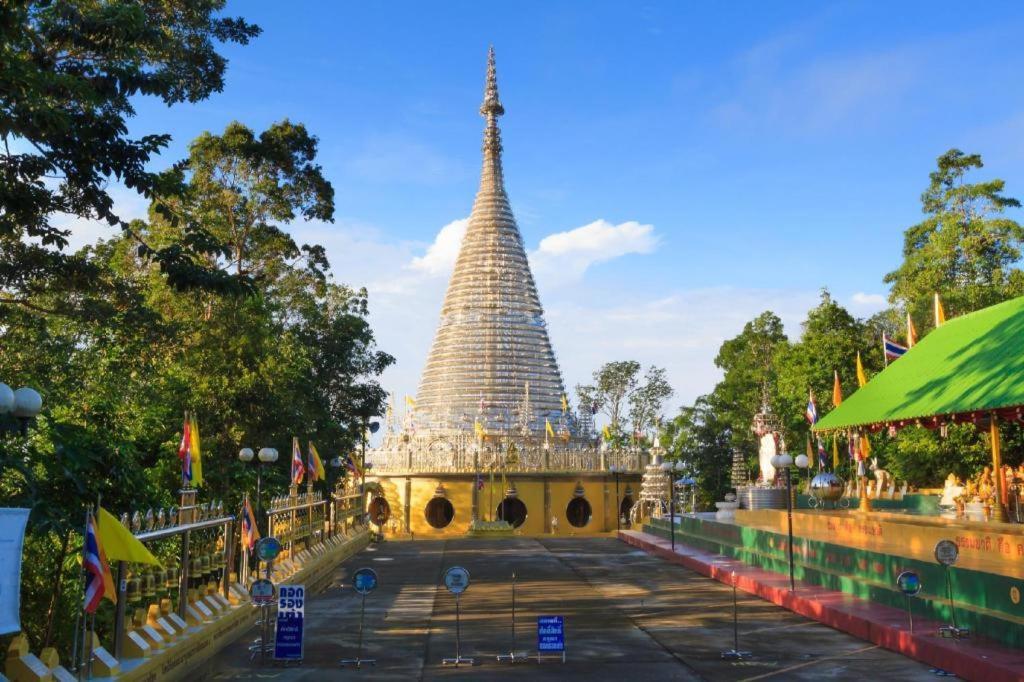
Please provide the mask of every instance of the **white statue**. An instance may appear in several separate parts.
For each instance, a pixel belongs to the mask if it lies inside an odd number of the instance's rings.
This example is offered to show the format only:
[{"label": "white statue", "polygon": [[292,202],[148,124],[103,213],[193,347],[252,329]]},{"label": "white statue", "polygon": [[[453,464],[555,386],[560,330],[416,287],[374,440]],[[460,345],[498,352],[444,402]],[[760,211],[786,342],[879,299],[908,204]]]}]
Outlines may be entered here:
[{"label": "white statue", "polygon": [[767,433],[760,437],[759,456],[759,465],[763,483],[770,484],[774,481],[776,474],[776,469],[771,465],[771,460],[777,453],[777,448],[774,433]]},{"label": "white statue", "polygon": [[964,487],[956,476],[951,473],[946,480],[939,506],[952,509],[956,507],[956,503],[955,498],[959,497],[964,492]]}]

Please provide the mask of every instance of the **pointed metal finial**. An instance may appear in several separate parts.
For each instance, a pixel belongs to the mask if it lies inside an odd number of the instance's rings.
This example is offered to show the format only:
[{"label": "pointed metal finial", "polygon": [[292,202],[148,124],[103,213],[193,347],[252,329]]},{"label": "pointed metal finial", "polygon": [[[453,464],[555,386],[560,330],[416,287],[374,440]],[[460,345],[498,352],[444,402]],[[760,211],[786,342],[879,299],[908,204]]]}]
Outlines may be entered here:
[{"label": "pointed metal finial", "polygon": [[504,114],[504,110],[499,97],[496,76],[495,53],[493,46],[490,46],[488,54],[487,74],[485,87],[484,100],[480,110],[481,115],[487,116],[492,115],[499,116]]}]

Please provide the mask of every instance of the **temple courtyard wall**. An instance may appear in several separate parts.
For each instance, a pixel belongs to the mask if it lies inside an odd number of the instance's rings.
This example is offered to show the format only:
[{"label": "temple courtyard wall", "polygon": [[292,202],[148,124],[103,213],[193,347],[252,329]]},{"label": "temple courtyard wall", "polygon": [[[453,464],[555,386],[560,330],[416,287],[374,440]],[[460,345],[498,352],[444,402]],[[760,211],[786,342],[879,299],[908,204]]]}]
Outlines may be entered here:
[{"label": "temple courtyard wall", "polygon": [[[935,542],[950,538],[960,546],[960,559],[948,570],[957,624],[983,637],[1017,648],[1024,648],[1024,528],[1017,524],[953,520],[876,512],[865,514],[847,511],[794,511],[793,518],[795,580],[904,610],[907,602],[895,580],[902,571],[917,571],[923,586],[921,592],[909,601],[915,617],[952,622],[945,570],[933,556]],[[714,520],[714,514],[683,515],[677,518],[675,533],[676,543],[788,576],[788,529],[785,510],[739,510],[735,522]],[[668,519],[652,519],[642,527],[645,532],[667,540],[671,536]]]},{"label": "temple courtyard wall", "polygon": [[[500,476],[483,476],[482,488],[474,473],[423,473],[380,476],[370,479],[379,486],[378,494],[387,504],[388,520],[379,526],[386,535],[411,535],[416,538],[450,538],[469,534],[474,517],[486,522],[496,517],[497,508],[506,497],[507,488],[514,485],[516,498],[525,506],[525,520],[515,530],[515,534],[524,536],[557,535],[592,535],[616,530],[616,510],[628,496],[627,504],[635,500],[640,486],[640,474],[620,475],[618,499],[614,477],[606,472],[506,473],[504,487]],[[440,528],[430,523],[430,505],[445,505],[439,499],[451,505],[452,517],[450,523]],[[379,506],[371,499],[370,520],[374,522]],[[589,509],[586,523],[580,526],[581,510]]]}]

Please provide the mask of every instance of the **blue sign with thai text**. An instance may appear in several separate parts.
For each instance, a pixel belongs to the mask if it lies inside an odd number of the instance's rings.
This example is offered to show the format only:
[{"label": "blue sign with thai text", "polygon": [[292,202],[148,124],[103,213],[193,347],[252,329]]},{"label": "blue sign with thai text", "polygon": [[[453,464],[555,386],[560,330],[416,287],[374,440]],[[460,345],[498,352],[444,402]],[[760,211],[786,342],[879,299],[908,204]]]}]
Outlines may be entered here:
[{"label": "blue sign with thai text", "polygon": [[278,592],[278,608],[276,626],[274,653],[274,658],[278,660],[301,660],[303,656],[304,596],[304,585],[280,585]]},{"label": "blue sign with thai text", "polygon": [[564,652],[565,648],[564,637],[564,620],[563,616],[539,616],[537,622],[537,633],[538,639],[537,648],[538,652]]}]

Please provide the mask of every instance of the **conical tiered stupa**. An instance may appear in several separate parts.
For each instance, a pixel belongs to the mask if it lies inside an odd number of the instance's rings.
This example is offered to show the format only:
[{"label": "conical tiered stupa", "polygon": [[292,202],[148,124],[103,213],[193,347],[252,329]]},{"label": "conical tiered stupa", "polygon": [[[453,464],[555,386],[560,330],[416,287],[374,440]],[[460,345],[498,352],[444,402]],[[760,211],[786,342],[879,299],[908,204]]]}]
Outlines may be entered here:
[{"label": "conical tiered stupa", "polygon": [[[498,94],[494,50],[489,52],[484,100],[479,112],[485,117],[482,175],[467,228],[441,310],[440,320],[415,400],[410,400],[404,419],[396,420],[389,409],[382,445],[368,454],[375,491],[370,513],[386,531],[451,534],[477,530],[514,509],[518,518],[505,520],[524,533],[539,534],[560,526],[576,532],[601,532],[613,527],[621,501],[611,499],[609,479],[617,475],[638,484],[647,454],[635,449],[601,450],[590,427],[582,429],[568,407],[563,381],[550,343],[539,297],[504,185],[499,117],[505,113]],[[512,490],[516,501],[505,504]]]},{"label": "conical tiered stupa", "polygon": [[505,190],[501,157],[502,149],[498,117],[505,113],[498,94],[493,47],[489,54],[484,100],[479,112],[486,118],[483,142],[483,163],[480,183],[467,228],[445,298],[435,339],[421,380],[416,402],[416,420],[426,428],[474,430],[478,421],[489,431],[525,428],[534,433],[543,433],[546,418],[562,432],[574,430],[563,412],[564,385],[548,336],[543,312],[520,234]]}]

